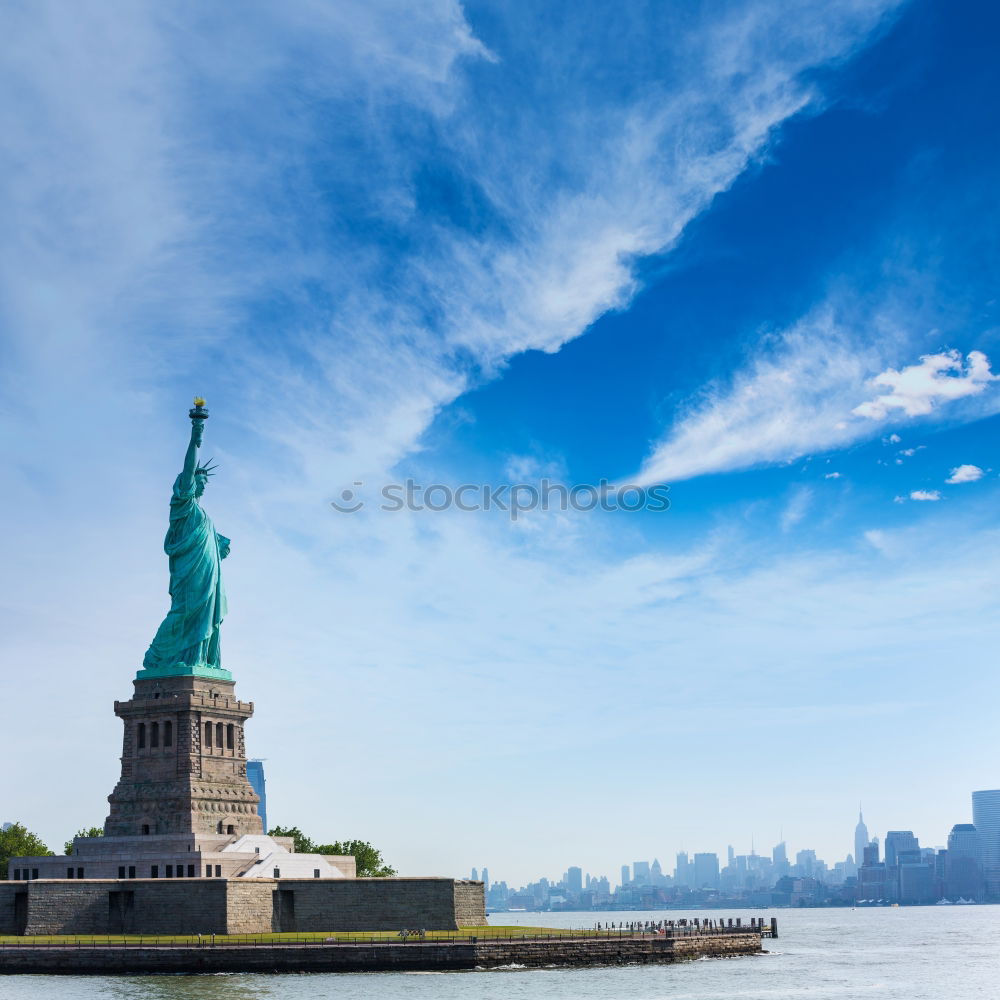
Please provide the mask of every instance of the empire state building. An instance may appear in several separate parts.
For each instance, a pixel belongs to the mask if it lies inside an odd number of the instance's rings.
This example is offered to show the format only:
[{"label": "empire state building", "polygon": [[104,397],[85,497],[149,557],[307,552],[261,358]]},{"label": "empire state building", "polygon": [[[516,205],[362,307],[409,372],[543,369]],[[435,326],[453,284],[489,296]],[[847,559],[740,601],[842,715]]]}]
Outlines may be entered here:
[{"label": "empire state building", "polygon": [[864,863],[864,849],[869,845],[869,837],[868,830],[863,819],[863,814],[859,808],[859,819],[855,831],[854,837],[855,853],[854,858],[856,865],[860,868]]}]

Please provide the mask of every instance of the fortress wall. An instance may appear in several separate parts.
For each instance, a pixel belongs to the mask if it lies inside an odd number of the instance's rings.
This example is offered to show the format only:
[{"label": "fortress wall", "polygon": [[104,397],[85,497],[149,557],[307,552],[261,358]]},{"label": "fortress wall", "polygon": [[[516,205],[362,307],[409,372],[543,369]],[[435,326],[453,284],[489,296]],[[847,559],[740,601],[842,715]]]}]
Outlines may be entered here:
[{"label": "fortress wall", "polygon": [[17,893],[24,892],[25,882],[6,882],[0,881],[0,935],[13,935],[19,932],[15,916],[15,897]]},{"label": "fortress wall", "polygon": [[[460,926],[456,880],[442,878],[393,878],[389,879],[324,880],[281,880],[277,887],[283,893],[292,893],[292,899],[284,895],[280,919],[282,931],[365,930],[397,930],[404,929],[453,930]],[[485,923],[482,884],[474,883],[468,887],[477,891],[481,902],[478,909],[463,897],[463,913],[484,916],[478,923]]]},{"label": "fortress wall", "polygon": [[[136,918],[133,932],[145,934],[200,934],[227,933],[227,879],[133,880],[137,888],[135,902]],[[119,883],[122,888],[128,888],[129,882]]]},{"label": "fortress wall", "polygon": [[[0,882],[0,933],[38,935],[138,934],[256,934],[274,931],[293,932],[392,930],[449,930],[486,923],[482,883],[467,883],[445,878],[379,879],[181,879],[34,880],[20,883]],[[18,912],[16,893],[26,893]]]},{"label": "fortress wall", "polygon": [[26,935],[42,935],[226,933],[226,880],[172,879],[136,880],[67,880],[33,881],[26,884],[28,895]]},{"label": "fortress wall", "polygon": [[109,887],[117,889],[117,882],[108,883],[95,881],[53,880],[22,883],[27,889],[27,925],[24,934],[85,934],[106,933],[108,929]]},{"label": "fortress wall", "polygon": [[277,884],[271,880],[252,880],[232,879],[226,881],[226,934],[248,934],[269,933],[272,929],[273,894]]},{"label": "fortress wall", "polygon": [[455,881],[454,886],[454,897],[455,917],[459,927],[477,927],[486,925],[487,921],[484,884],[480,882]]}]

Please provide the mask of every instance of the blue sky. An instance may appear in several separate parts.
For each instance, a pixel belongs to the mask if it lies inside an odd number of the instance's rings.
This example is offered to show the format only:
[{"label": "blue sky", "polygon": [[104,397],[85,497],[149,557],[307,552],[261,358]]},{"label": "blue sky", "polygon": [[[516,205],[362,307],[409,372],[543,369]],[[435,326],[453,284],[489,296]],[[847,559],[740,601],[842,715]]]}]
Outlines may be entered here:
[{"label": "blue sky", "polygon": [[[996,12],[990,4],[849,0],[659,4],[247,3],[240,7],[38,2],[7,7],[1,93],[3,412],[8,571],[0,594],[11,761],[1,818],[22,819],[53,842],[104,818],[121,736],[113,714],[166,607],[165,504],[183,452],[190,396],[209,398],[206,446],[222,466],[203,502],[232,545],[223,657],[258,712],[248,731],[250,751],[267,759],[271,818],[325,837],[372,839],[407,874],[462,874],[475,864],[515,883],[577,864],[598,875],[638,858],[787,841],[836,862],[850,849],[858,799],[874,834],[908,827],[933,846],[969,814],[969,792],[1000,781],[989,751],[996,727],[998,316]],[[660,513],[384,513],[372,499],[384,483],[669,483],[671,509]],[[329,502],[360,481],[366,507],[339,515]]]}]

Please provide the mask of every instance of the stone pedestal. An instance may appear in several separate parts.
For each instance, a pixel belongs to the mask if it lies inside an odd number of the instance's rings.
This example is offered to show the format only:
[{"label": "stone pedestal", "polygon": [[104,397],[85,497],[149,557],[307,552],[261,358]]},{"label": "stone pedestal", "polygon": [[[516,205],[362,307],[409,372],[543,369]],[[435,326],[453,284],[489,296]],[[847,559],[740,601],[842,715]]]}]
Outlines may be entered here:
[{"label": "stone pedestal", "polygon": [[115,713],[124,723],[121,778],[108,799],[111,807],[103,829],[107,837],[133,837],[174,834],[227,835],[231,837],[264,833],[257,809],[259,799],[247,780],[244,723],[253,715],[253,704],[236,699],[233,682],[192,676],[135,679],[135,695],[128,701],[115,703]]}]

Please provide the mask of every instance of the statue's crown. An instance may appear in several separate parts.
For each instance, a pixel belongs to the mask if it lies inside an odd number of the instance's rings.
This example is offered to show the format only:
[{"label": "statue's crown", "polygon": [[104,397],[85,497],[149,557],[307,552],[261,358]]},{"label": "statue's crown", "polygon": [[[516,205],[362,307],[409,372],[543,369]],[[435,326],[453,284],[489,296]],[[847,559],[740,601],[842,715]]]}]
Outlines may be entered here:
[{"label": "statue's crown", "polygon": [[207,476],[214,475],[214,470],[218,468],[217,464],[213,465],[213,459],[209,459],[204,465],[199,464],[196,468],[195,474],[203,474]]}]

